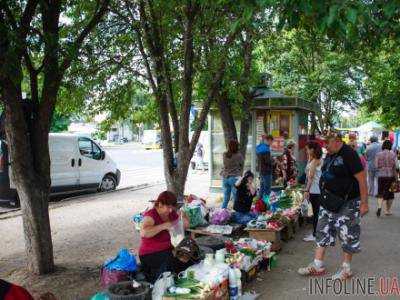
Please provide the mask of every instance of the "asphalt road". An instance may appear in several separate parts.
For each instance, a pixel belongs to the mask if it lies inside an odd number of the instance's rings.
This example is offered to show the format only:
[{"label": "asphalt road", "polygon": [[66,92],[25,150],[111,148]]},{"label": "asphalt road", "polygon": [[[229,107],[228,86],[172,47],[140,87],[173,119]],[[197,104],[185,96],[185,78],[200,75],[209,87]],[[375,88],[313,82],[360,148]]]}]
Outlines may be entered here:
[{"label": "asphalt road", "polygon": [[[103,147],[116,163],[121,172],[121,180],[118,189],[119,189],[146,184],[152,184],[164,182],[162,150],[145,150],[142,145],[136,143],[134,144],[127,144],[111,146],[105,146]],[[8,201],[2,202],[0,200],[0,214],[15,210],[15,208],[9,206]],[[51,200],[58,201],[78,194],[68,194],[60,196],[54,197]]]},{"label": "asphalt road", "polygon": [[105,149],[116,163],[121,172],[121,181],[118,188],[122,188],[130,186],[134,186],[147,183],[152,183],[161,181],[164,179],[163,172],[163,165],[162,150],[145,150],[140,145],[134,144],[132,145],[125,145],[110,147],[105,147]]}]

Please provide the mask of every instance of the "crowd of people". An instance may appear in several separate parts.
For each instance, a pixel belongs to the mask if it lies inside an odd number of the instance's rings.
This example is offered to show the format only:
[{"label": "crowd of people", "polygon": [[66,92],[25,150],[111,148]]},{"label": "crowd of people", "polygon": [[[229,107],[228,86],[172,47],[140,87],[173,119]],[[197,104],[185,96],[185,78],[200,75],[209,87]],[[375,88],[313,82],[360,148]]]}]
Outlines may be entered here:
[{"label": "crowd of people", "polygon": [[[390,215],[395,192],[397,192],[398,164],[397,153],[393,151],[392,144],[388,139],[379,144],[377,137],[371,137],[369,145],[363,145],[353,138],[346,144],[339,133],[330,133],[322,140],[310,140],[305,147],[308,159],[304,174],[304,197],[312,207],[312,232],[304,237],[304,241],[314,241],[316,246],[314,259],[309,265],[298,270],[300,275],[320,275],[325,273],[324,257],[327,247],[335,244],[337,237],[340,240],[343,252],[343,261],[339,271],[333,276],[342,280],[352,276],[351,263],[353,255],[360,251],[360,218],[369,211],[368,196],[375,196],[379,199],[376,215],[380,217],[383,204],[385,215]],[[295,144],[289,140],[283,153],[276,158],[272,150],[273,136],[263,134],[260,144],[256,146],[257,162],[257,172],[259,176],[259,188],[256,187],[256,175],[249,171],[242,173],[244,161],[237,141],[230,141],[223,156],[223,168],[221,174],[223,178],[223,199],[222,208],[227,208],[233,198],[233,208],[232,221],[241,224],[246,224],[258,216],[251,211],[255,198],[262,199],[270,195],[273,181],[280,175],[284,186],[292,183],[303,176],[298,172],[295,154]],[[142,267],[148,281],[154,282],[162,272],[169,270],[176,272],[183,270],[195,260],[190,251],[186,260],[178,259],[172,245],[169,230],[179,218],[183,223],[183,227],[187,228],[189,224],[187,216],[177,210],[177,197],[172,193],[167,191],[160,194],[153,207],[145,213],[141,230],[141,242],[139,254]]]},{"label": "crowd of people", "polygon": [[[373,136],[368,143],[358,143],[356,135],[351,135],[347,144],[343,142],[342,136],[338,133],[328,133],[322,140],[312,140],[307,143],[306,150],[308,160],[304,175],[304,197],[312,207],[313,214],[312,221],[313,227],[312,232],[304,237],[304,241],[312,241],[316,243],[315,258],[311,264],[297,271],[302,275],[319,275],[325,273],[324,258],[326,247],[334,245],[338,236],[342,246],[344,259],[339,271],[335,274],[335,278],[346,279],[352,275],[350,263],[354,254],[360,252],[360,218],[369,211],[368,196],[376,197],[378,202],[377,217],[381,216],[382,207],[385,215],[392,215],[393,194],[399,190],[398,177],[399,165],[398,154],[394,149],[391,141],[386,139],[379,143],[377,137]],[[294,152],[296,145],[290,141],[286,144],[283,154],[276,157],[272,155],[271,146],[273,142],[273,137],[269,135],[263,135],[260,144],[256,146],[257,164],[257,170],[259,177],[258,196],[256,191],[254,174],[247,170],[242,178],[243,159],[238,150],[238,145],[237,141],[231,141],[228,146],[228,150],[223,157],[223,168],[222,172],[224,196],[222,207],[226,209],[231,199],[235,202],[233,206],[237,222],[244,224],[256,216],[251,212],[251,204],[256,196],[261,199],[270,194],[272,182],[278,178],[282,179],[282,184],[285,188],[289,182],[297,180],[302,177],[297,168]]]}]

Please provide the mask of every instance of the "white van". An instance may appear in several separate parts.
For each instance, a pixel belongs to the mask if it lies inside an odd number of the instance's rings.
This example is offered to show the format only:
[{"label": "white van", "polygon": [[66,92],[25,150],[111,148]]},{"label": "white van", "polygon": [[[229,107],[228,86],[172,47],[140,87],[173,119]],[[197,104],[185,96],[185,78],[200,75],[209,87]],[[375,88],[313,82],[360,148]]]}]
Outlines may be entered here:
[{"label": "white van", "polygon": [[[115,163],[110,157],[98,144],[88,137],[84,137],[72,134],[49,134],[49,148],[51,164],[50,168],[51,182],[51,195],[63,194],[75,192],[94,190],[103,191],[108,191],[115,190],[119,183],[121,174]],[[12,165],[11,161],[7,169],[5,162],[9,162],[6,142],[1,140],[0,167],[0,199],[9,199],[11,205],[17,206],[19,203],[14,184],[11,179]]]}]

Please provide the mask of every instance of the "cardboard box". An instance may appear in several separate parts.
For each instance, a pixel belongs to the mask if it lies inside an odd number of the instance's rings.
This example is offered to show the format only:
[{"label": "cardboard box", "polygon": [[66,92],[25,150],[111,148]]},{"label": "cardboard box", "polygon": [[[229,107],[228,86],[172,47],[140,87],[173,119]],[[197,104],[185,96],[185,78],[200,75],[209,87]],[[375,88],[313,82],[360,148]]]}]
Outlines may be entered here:
[{"label": "cardboard box", "polygon": [[263,240],[268,241],[272,243],[271,250],[272,251],[277,251],[281,249],[281,231],[276,231],[268,229],[252,229],[248,228],[245,230],[249,232],[249,237],[258,240]]}]

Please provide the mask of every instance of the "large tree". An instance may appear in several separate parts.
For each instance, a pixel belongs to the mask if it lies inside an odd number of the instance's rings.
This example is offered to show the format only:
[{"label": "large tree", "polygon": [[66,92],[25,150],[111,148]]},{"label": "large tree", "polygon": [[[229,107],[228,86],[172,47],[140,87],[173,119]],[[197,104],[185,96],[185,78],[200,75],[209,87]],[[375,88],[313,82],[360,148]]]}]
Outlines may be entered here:
[{"label": "large tree", "polygon": [[303,30],[291,30],[279,32],[264,40],[264,45],[261,49],[262,60],[265,67],[272,75],[274,88],[284,91],[286,94],[298,96],[316,103],[320,109],[317,113],[316,124],[317,129],[322,130],[332,128],[337,117],[344,110],[354,108],[359,99],[358,90],[358,83],[361,79],[358,70],[346,54],[339,49],[335,49],[333,43],[324,35],[313,34]]},{"label": "large tree", "polygon": [[[89,72],[90,81],[95,83],[89,90],[96,86],[98,93],[94,94],[92,104],[99,108],[114,112],[116,116],[120,114],[114,105],[109,105],[107,99],[112,99],[113,89],[120,91],[125,95],[125,103],[131,103],[127,91],[133,87],[147,90],[156,103],[157,120],[160,125],[163,149],[165,178],[169,189],[179,195],[183,195],[189,165],[201,132],[205,125],[210,107],[219,94],[231,48],[239,39],[240,34],[246,23],[250,21],[254,12],[252,2],[240,1],[221,1],[217,2],[192,0],[184,1],[115,1],[112,6],[112,13],[109,19],[102,27],[106,28],[106,33],[98,36],[92,41],[94,45],[82,53],[89,60],[95,56],[98,67]],[[190,128],[190,112],[193,106],[197,107],[199,113]],[[104,71],[100,66],[107,64],[113,72]]]},{"label": "large tree", "polygon": [[[0,96],[5,112],[5,129],[12,169],[12,179],[15,184],[21,204],[28,270],[37,274],[50,273],[54,268],[53,249],[48,208],[48,202],[50,187],[50,163],[48,143],[48,135],[57,98],[65,73],[77,57],[78,53],[86,38],[100,21],[106,12],[109,4],[109,0],[93,1],[63,2],[59,0],[29,0],[25,1],[0,1]],[[29,100],[23,101],[23,91],[29,95]],[[28,89],[24,90],[25,85]]]}]

